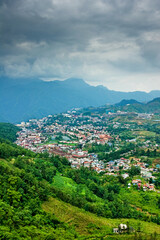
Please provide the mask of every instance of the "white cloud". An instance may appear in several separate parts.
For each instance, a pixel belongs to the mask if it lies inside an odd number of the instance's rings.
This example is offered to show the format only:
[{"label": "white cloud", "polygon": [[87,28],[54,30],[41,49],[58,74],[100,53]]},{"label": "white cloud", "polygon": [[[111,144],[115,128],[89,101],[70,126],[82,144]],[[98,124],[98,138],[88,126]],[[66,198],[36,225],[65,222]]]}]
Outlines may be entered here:
[{"label": "white cloud", "polygon": [[3,74],[13,77],[36,77],[48,79],[56,77],[62,79],[73,77],[82,78],[91,84],[103,84],[111,89],[122,90],[143,90],[160,89],[160,81],[159,83],[160,72],[160,4],[158,0],[153,1],[149,0],[142,1],[134,0],[123,1],[119,0],[106,1],[102,0],[60,0],[48,0],[44,1],[40,0],[20,0],[8,1],[2,0],[0,7],[0,21],[1,25],[0,32],[0,43],[2,47],[0,51],[0,66],[3,70]]}]

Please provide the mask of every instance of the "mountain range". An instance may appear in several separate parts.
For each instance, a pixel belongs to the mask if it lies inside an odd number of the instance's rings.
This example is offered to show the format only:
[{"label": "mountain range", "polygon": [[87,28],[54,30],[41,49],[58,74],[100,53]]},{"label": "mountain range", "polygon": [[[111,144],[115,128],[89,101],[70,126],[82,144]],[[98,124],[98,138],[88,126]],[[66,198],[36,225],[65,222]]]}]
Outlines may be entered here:
[{"label": "mountain range", "polygon": [[8,122],[17,123],[21,121],[25,121],[32,118],[40,118],[52,114],[60,113],[73,108],[93,106],[97,107],[106,104],[114,104],[119,102],[124,99],[133,99],[140,102],[147,102],[152,100],[153,98],[160,97],[160,90],[152,91],[148,93],[139,91],[131,92],[121,92],[107,89],[107,88],[101,85],[95,87],[90,85],[81,79],[70,78],[63,81],[49,81],[49,82],[38,79],[12,79],[4,77],[0,79],[0,122]]}]

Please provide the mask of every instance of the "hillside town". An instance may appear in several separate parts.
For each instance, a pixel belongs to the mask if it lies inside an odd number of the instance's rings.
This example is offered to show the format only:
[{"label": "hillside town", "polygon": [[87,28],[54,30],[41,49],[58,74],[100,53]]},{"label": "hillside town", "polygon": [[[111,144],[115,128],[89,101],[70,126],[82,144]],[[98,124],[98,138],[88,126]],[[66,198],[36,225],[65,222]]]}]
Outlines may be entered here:
[{"label": "hillside town", "polygon": [[[16,125],[22,129],[18,133],[16,144],[37,153],[42,153],[47,152],[51,155],[59,155],[68,159],[72,168],[79,168],[82,166],[107,175],[117,176],[121,175],[124,180],[129,177],[129,173],[132,167],[139,169],[139,176],[142,179],[134,179],[128,183],[128,189],[132,185],[137,187],[137,189],[149,190],[155,191],[154,183],[156,178],[154,173],[158,172],[160,165],[153,161],[151,162],[147,156],[135,156],[138,147],[144,153],[155,153],[155,159],[159,152],[159,143],[155,141],[155,135],[150,131],[146,131],[144,127],[147,121],[155,121],[155,116],[150,114],[144,114],[129,113],[117,111],[117,113],[91,114],[85,114],[78,109],[75,109],[66,113],[55,115],[50,115],[41,119],[32,119],[26,122]],[[150,134],[148,138],[142,134]]]}]

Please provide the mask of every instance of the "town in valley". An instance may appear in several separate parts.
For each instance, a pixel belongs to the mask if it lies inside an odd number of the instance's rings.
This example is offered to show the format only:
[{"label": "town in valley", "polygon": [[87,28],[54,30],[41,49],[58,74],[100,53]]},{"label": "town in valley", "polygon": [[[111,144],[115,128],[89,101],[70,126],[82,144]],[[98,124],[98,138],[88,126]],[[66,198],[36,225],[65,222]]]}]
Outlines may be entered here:
[{"label": "town in valley", "polygon": [[105,109],[101,108],[93,108],[81,109],[77,108],[60,114],[50,115],[41,119],[31,119],[26,122],[22,122],[16,125],[22,129],[18,132],[16,144],[37,153],[47,153],[50,155],[59,155],[68,159],[72,168],[78,169],[83,166],[100,174],[116,176],[121,177],[122,181],[126,182],[128,189],[133,187],[138,190],[159,192],[156,186],[156,180],[160,166],[158,159],[160,158],[160,142],[159,138],[160,128],[159,126],[160,118],[159,114],[142,113],[118,111],[113,111],[109,112]]}]

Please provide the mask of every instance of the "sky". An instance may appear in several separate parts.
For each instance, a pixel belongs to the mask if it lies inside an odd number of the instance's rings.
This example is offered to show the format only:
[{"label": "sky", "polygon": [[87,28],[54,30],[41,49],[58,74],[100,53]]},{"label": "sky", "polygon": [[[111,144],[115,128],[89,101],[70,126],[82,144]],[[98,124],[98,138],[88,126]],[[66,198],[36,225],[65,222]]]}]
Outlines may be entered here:
[{"label": "sky", "polygon": [[160,89],[160,0],[44,0],[0,0],[0,76],[7,76],[13,78],[40,78],[44,80],[64,79],[72,77],[77,78],[81,78],[91,85],[104,85],[110,89],[122,91],[133,91],[137,90],[146,91]]}]

